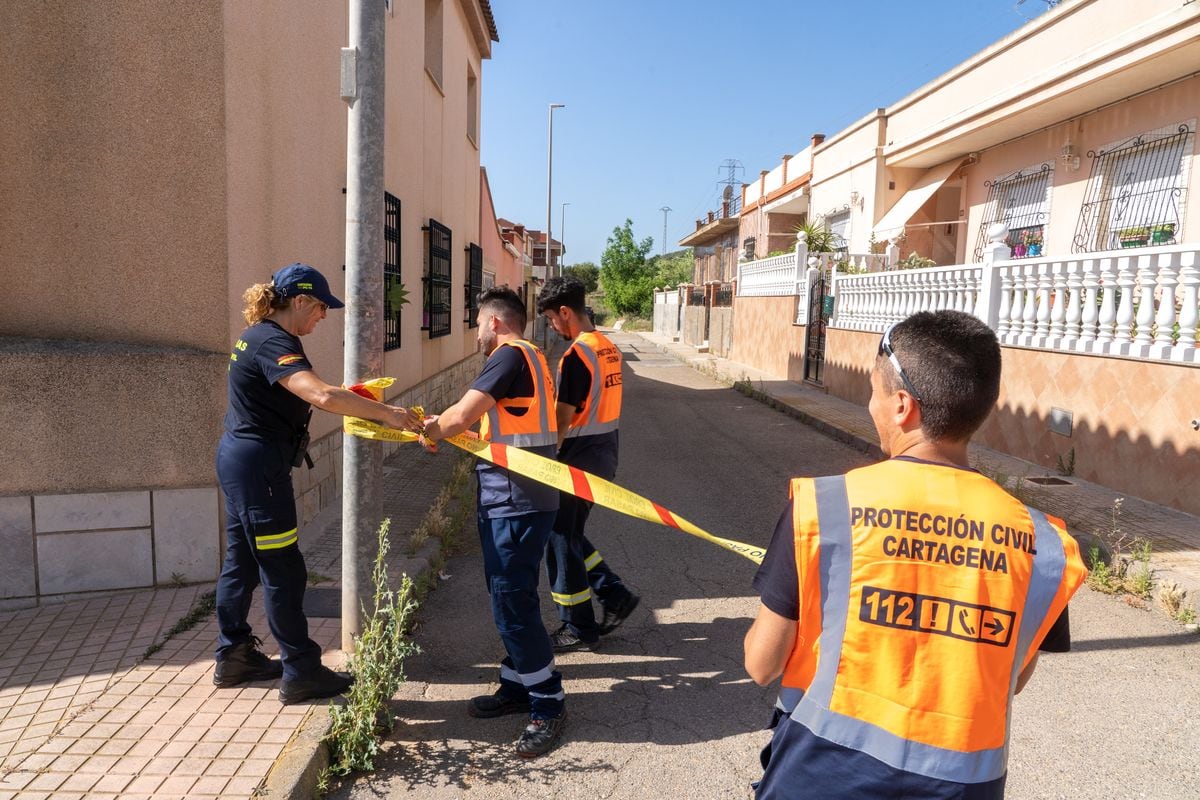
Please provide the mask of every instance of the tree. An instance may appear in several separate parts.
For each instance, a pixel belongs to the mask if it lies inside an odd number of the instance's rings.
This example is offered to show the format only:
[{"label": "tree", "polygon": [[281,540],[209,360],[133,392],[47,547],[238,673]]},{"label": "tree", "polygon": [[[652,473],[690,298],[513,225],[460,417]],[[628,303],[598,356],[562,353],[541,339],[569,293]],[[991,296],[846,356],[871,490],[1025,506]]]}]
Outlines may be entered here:
[{"label": "tree", "polygon": [[682,283],[690,283],[693,279],[695,263],[694,253],[690,248],[677,251],[652,259],[651,264],[655,276],[654,285],[660,287],[670,286],[674,287]]},{"label": "tree", "polygon": [[649,316],[653,299],[653,288],[655,284],[655,275],[647,263],[646,258],[653,246],[653,238],[647,237],[639,243],[634,239],[631,219],[626,219],[625,224],[614,228],[601,258],[600,281],[605,291],[608,305],[619,314],[638,314],[642,316]]},{"label": "tree", "polygon": [[594,262],[582,262],[577,264],[563,268],[563,275],[576,278],[583,282],[587,293],[592,293],[596,291],[599,284],[600,269]]}]

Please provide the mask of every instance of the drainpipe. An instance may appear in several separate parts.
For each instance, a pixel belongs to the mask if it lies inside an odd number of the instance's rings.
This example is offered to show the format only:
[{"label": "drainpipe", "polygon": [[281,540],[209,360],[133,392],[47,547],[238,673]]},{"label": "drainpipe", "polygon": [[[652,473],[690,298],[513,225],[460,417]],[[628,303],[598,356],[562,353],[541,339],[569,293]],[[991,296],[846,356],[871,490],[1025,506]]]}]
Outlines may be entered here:
[{"label": "drainpipe", "polygon": [[[349,46],[342,49],[342,97],[348,103],[346,222],[346,300],[344,340],[344,384],[349,385],[383,374],[383,310],[384,144],[385,4],[377,0],[349,0]],[[343,443],[341,646],[347,653],[354,651],[354,636],[361,632],[363,606],[373,595],[371,573],[377,546],[377,530],[382,520],[382,443],[345,435]]]}]

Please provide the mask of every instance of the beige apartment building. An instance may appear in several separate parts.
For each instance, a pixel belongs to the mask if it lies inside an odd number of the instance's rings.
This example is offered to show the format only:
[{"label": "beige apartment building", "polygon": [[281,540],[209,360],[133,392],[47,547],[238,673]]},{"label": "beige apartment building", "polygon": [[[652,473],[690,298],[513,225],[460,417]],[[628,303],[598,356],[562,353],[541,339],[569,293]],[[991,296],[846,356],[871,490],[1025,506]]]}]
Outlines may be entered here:
[{"label": "beige apartment building", "polygon": [[[243,327],[241,292],[291,261],[309,262],[327,274],[334,292],[344,297],[347,108],[339,97],[339,51],[348,38],[346,4],[224,0],[179,4],[126,0],[118,3],[40,3],[9,6],[0,33],[0,137],[6,157],[0,176],[0,264],[7,292],[0,324],[0,449],[6,456],[0,480],[0,607],[30,605],[40,597],[215,578],[220,566],[222,520],[212,461],[224,414],[228,349]],[[396,377],[395,396],[436,408],[456,395],[479,367],[469,299],[484,280],[480,225],[480,99],[483,63],[498,37],[488,0],[425,0],[386,3],[385,281],[385,374]],[[312,423],[316,469],[295,472],[302,525],[335,500],[340,490],[341,421],[317,411]],[[334,311],[303,344],[319,375],[334,383],[342,381],[342,314]]]},{"label": "beige apartment building", "polygon": [[[1200,181],[1196,133],[1200,108],[1200,4],[1191,0],[1067,0],[888,107],[867,111],[858,121],[788,158],[744,187],[739,237],[747,259],[739,263],[728,357],[865,405],[870,392],[865,373],[885,326],[915,311],[944,308],[972,311],[993,326],[1004,347],[1005,373],[999,409],[979,436],[982,443],[1050,468],[1069,463],[1079,477],[1198,514],[1200,501],[1185,478],[1200,470],[1197,393],[1200,382],[1200,205],[1190,197]],[[799,213],[837,234],[838,252],[819,256],[783,244]]]}]

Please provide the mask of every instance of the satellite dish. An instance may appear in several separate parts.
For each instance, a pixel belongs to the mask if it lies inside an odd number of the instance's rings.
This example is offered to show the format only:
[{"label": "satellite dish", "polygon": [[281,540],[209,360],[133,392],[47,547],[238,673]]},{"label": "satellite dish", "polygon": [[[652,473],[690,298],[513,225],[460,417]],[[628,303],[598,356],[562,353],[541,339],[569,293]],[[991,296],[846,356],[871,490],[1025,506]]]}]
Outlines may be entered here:
[{"label": "satellite dish", "polygon": [[723,200],[731,200],[733,193],[733,188],[731,184],[726,184],[726,185],[723,191]]}]

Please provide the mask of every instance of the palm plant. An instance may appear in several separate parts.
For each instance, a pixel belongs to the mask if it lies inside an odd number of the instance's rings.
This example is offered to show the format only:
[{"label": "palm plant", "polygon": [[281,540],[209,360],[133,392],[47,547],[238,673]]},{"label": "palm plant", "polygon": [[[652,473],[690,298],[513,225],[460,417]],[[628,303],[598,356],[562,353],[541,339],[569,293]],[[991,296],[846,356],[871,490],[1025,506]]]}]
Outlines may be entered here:
[{"label": "palm plant", "polygon": [[822,253],[835,252],[838,248],[837,237],[828,229],[822,225],[807,221],[794,228],[797,233],[802,232],[806,233],[806,245],[810,253]]}]

